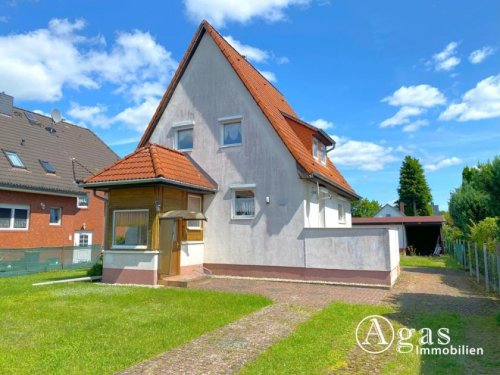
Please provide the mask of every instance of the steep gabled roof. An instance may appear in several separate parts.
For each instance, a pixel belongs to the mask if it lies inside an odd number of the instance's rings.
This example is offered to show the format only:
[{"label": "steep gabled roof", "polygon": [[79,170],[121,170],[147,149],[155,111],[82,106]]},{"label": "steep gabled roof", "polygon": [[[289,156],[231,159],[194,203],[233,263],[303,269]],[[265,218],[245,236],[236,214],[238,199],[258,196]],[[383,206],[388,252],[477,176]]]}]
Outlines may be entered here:
[{"label": "steep gabled roof", "polygon": [[338,188],[349,196],[354,198],[358,197],[352,188],[341,175],[330,160],[326,166],[315,160],[312,154],[287,118],[297,118],[297,115],[281,93],[255,68],[241,55],[206,21],[202,21],[176,72],[146,130],[138,146],[141,147],[147,143],[164,111],[198,44],[205,33],[209,34],[266,117],[298,164],[308,176],[320,178]]},{"label": "steep gabled roof", "polygon": [[218,189],[213,181],[184,153],[155,144],[148,144],[125,157],[114,164],[104,169],[85,180],[84,187],[110,186],[133,183],[139,183],[153,180],[159,182],[163,182],[175,185],[209,191],[214,191]]},{"label": "steep gabled roof", "polygon": [[[60,195],[82,195],[85,191],[76,183],[120,158],[89,129],[73,125],[65,121],[54,124],[52,118],[17,107],[12,107],[12,116],[0,115],[0,189],[27,191]],[[15,152],[22,160],[27,169],[14,168],[1,150]],[[47,173],[40,161],[50,162],[56,173]]]}]

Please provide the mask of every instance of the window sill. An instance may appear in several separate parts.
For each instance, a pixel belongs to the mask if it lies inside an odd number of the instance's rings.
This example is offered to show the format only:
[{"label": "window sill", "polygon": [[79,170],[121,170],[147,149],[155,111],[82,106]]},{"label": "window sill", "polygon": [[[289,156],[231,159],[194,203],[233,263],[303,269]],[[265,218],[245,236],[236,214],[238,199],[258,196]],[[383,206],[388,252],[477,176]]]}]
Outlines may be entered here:
[{"label": "window sill", "polygon": [[236,147],[242,146],[242,143],[238,143],[238,144],[221,145],[220,144],[219,149],[223,149],[227,148]]},{"label": "window sill", "polygon": [[133,250],[146,250],[147,248],[147,246],[142,245],[136,246],[118,245],[114,245],[113,244],[112,249],[124,250],[128,249]]},{"label": "window sill", "polygon": [[251,220],[255,219],[255,216],[235,216],[230,219],[234,220]]},{"label": "window sill", "polygon": [[20,231],[27,231],[30,229],[28,228],[0,228],[0,231],[6,231],[4,232],[11,231],[17,232]]},{"label": "window sill", "polygon": [[203,229],[204,228],[198,227],[195,228],[191,227],[187,227],[187,230],[192,231],[202,231]]},{"label": "window sill", "polygon": [[49,223],[49,226],[61,226],[61,223]]}]

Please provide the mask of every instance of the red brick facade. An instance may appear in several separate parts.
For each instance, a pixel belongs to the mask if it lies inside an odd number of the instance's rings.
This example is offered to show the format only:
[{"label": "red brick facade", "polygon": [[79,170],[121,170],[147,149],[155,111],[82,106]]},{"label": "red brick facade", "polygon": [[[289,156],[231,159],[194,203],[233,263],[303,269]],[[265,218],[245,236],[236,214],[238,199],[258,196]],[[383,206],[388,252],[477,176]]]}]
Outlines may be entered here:
[{"label": "red brick facade", "polygon": [[[27,230],[0,230],[0,248],[18,248],[64,246],[73,246],[75,232],[85,230],[93,233],[92,243],[102,245],[104,241],[104,202],[94,197],[91,191],[88,191],[90,199],[88,208],[77,208],[77,197],[70,197],[0,190],[0,204],[26,205],[30,207],[29,226]],[[50,207],[60,207],[62,212],[60,225],[49,225]]]}]

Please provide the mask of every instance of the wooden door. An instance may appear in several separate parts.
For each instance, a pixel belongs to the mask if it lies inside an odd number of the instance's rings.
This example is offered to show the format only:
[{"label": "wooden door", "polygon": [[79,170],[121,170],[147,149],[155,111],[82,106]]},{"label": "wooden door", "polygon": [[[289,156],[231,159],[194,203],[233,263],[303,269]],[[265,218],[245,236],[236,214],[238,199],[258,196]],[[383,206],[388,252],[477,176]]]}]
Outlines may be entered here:
[{"label": "wooden door", "polygon": [[164,219],[160,221],[159,246],[160,255],[159,256],[159,273],[162,275],[178,275],[180,272],[180,245],[179,224],[177,219]]}]

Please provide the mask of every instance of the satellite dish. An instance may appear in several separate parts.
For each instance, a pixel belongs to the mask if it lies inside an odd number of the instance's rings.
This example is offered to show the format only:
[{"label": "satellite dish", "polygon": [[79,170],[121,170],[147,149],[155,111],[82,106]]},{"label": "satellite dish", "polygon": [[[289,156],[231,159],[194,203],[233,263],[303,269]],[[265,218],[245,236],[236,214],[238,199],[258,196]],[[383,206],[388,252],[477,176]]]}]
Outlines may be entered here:
[{"label": "satellite dish", "polygon": [[54,108],[51,112],[51,116],[54,123],[56,124],[62,121],[62,116],[59,110],[55,109]]}]

